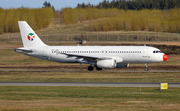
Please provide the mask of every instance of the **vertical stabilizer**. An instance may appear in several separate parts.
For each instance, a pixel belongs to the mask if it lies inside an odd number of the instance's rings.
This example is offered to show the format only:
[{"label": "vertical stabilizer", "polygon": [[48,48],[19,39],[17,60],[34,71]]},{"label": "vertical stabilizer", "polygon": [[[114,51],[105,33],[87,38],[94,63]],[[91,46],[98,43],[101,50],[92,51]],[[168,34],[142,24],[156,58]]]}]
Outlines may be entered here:
[{"label": "vertical stabilizer", "polygon": [[26,21],[18,21],[19,26],[22,40],[23,42],[23,46],[26,47],[41,46],[46,46],[46,43],[45,45],[37,35],[28,24]]}]

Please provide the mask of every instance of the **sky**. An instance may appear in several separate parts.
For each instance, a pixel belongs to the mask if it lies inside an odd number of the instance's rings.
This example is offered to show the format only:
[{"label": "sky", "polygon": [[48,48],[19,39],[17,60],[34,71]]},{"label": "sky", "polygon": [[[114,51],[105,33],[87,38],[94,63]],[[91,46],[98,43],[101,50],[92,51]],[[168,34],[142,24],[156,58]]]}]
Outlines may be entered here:
[{"label": "sky", "polygon": [[[0,7],[5,9],[12,8],[18,8],[22,6],[32,8],[40,8],[42,7],[44,2],[46,1],[51,3],[52,6],[53,4],[56,10],[59,9],[67,7],[70,7],[75,8],[79,2],[81,5],[84,2],[86,4],[90,2],[90,4],[97,5],[98,3],[104,1],[102,0],[0,0]],[[108,0],[111,1],[113,0]]]}]

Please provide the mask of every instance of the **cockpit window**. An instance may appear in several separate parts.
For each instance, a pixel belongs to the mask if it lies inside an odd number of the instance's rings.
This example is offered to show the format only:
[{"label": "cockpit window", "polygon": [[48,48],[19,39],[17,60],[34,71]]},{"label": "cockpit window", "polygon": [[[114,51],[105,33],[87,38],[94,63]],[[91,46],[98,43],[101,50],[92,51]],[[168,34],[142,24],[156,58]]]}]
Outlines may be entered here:
[{"label": "cockpit window", "polygon": [[163,53],[160,51],[153,51],[153,53]]}]

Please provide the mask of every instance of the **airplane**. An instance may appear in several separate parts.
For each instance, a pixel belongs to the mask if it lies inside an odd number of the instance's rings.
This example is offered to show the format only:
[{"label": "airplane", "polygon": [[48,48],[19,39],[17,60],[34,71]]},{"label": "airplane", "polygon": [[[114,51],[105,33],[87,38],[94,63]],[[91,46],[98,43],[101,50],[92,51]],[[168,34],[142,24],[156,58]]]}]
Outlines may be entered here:
[{"label": "airplane", "polygon": [[146,46],[78,46],[51,46],[44,44],[38,36],[32,29],[28,24],[26,21],[18,21],[19,26],[22,40],[23,44],[24,47],[17,48],[16,47],[15,52],[21,53],[26,55],[31,56],[45,60],[66,63],[77,63],[90,64],[90,65],[87,69],[92,72],[95,66],[97,71],[101,71],[103,67],[104,68],[128,68],[130,63],[141,63],[145,64],[145,71],[148,71],[148,64],[150,63],[154,63],[166,61],[168,58],[168,56],[155,47]]}]

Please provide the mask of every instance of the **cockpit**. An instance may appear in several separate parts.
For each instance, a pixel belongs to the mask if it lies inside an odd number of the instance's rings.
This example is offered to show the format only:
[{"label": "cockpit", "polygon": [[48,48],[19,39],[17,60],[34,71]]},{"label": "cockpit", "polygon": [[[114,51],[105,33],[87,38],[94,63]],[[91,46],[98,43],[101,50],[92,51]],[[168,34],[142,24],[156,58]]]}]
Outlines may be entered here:
[{"label": "cockpit", "polygon": [[155,51],[152,52],[154,53],[163,53],[161,51],[157,50]]}]

